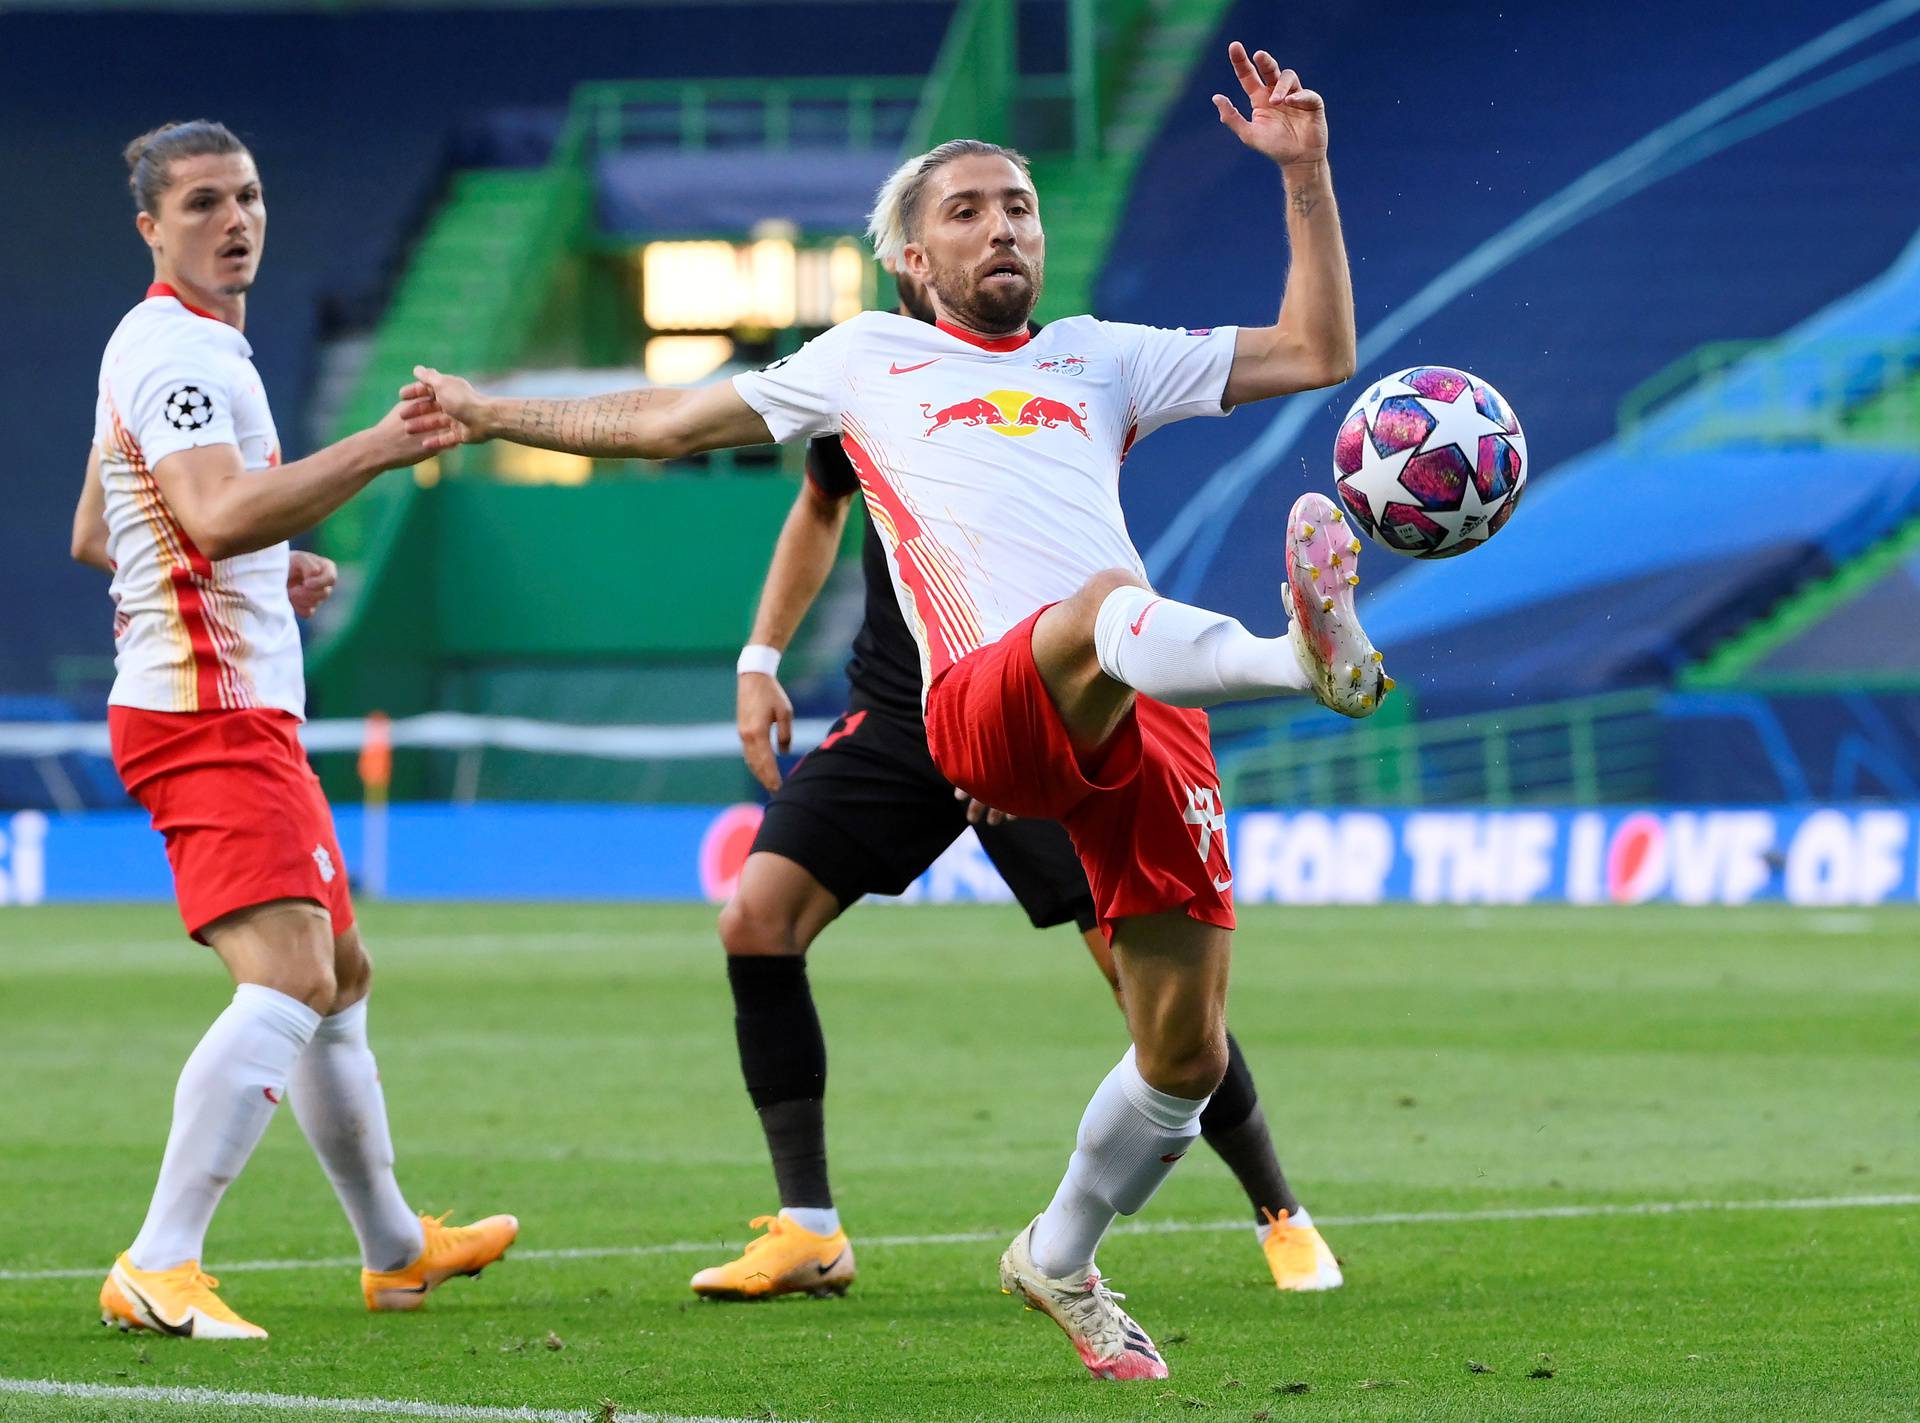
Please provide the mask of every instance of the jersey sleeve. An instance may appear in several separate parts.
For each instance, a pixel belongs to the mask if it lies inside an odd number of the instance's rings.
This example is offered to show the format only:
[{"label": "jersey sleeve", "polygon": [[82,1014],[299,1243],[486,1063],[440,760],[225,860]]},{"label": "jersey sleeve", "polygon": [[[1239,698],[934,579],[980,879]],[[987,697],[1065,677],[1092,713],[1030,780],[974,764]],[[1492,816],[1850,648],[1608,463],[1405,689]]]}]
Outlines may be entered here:
[{"label": "jersey sleeve", "polygon": [[238,446],[229,383],[217,353],[191,342],[160,351],[115,375],[112,392],[121,417],[139,447],[147,468],[152,470],[167,456],[192,447],[224,444]]},{"label": "jersey sleeve", "polygon": [[850,339],[848,322],[822,333],[796,351],[762,369],[733,376],[737,392],[765,421],[776,443],[784,443],[798,438],[838,432],[846,388],[846,355]]},{"label": "jersey sleeve", "polygon": [[1139,436],[1144,436],[1163,425],[1187,418],[1228,414],[1222,403],[1231,369],[1238,327],[1226,326],[1192,331],[1103,322],[1102,329],[1119,346]]},{"label": "jersey sleeve", "polygon": [[807,476],[823,496],[833,499],[846,498],[859,491],[858,477],[838,438],[831,436],[817,436],[809,442],[805,464]]}]

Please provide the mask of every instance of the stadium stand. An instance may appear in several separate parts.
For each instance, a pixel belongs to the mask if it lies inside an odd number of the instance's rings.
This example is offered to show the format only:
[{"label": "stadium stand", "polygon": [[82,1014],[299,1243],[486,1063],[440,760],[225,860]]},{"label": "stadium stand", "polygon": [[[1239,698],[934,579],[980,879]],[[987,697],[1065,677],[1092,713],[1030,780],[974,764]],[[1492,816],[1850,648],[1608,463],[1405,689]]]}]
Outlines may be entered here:
[{"label": "stadium stand", "polygon": [[[304,409],[315,375],[315,347],[329,308],[355,318],[384,304],[396,262],[443,185],[450,146],[468,116],[488,108],[563,105],[576,82],[604,75],[698,77],[741,72],[836,75],[879,49],[909,72],[926,72],[952,17],[949,4],[763,3],[718,6],[671,4],[624,9],[303,9],[277,14],[111,12],[9,13],[0,47],[0,130],[18,191],[60,197],[24,203],[0,236],[0,310],[6,311],[0,385],[23,394],[31,414],[11,425],[5,457],[11,516],[0,524],[0,557],[39,598],[39,615],[0,624],[0,673],[9,687],[85,697],[92,716],[104,685],[108,608],[96,574],[71,566],[62,540],[46,532],[66,528],[87,444],[99,348],[148,278],[147,259],[133,232],[119,149],[133,135],[162,120],[208,113],[226,119],[258,148],[268,182],[272,241],[250,334],[290,454],[312,448]],[[84,103],[72,93],[72,55],[95,56]],[[44,283],[50,251],[67,280]]]}]

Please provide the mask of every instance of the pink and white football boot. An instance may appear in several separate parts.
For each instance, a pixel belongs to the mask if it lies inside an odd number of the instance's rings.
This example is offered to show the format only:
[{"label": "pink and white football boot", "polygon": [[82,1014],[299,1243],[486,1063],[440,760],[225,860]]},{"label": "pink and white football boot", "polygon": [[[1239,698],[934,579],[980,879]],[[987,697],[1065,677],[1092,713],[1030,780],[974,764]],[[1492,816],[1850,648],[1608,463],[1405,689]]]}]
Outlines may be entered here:
[{"label": "pink and white football boot", "polygon": [[1322,493],[1308,492],[1294,502],[1286,528],[1286,581],[1283,592],[1292,644],[1318,701],[1332,710],[1355,719],[1372,715],[1395,684],[1384,672],[1382,654],[1375,650],[1359,624],[1352,593],[1359,583],[1358,562],[1362,544],[1342,510]]},{"label": "pink and white football boot", "polygon": [[1031,1238],[1036,1218],[1012,1242],[1000,1259],[1000,1277],[1003,1293],[1021,1296],[1028,1308],[1041,1311],[1053,1319],[1068,1336],[1086,1367],[1098,1379],[1123,1380],[1168,1378],[1168,1368],[1149,1336],[1117,1303],[1125,1297],[1109,1288],[1094,1267],[1081,1276],[1056,1279],[1043,1274],[1031,1257]]}]

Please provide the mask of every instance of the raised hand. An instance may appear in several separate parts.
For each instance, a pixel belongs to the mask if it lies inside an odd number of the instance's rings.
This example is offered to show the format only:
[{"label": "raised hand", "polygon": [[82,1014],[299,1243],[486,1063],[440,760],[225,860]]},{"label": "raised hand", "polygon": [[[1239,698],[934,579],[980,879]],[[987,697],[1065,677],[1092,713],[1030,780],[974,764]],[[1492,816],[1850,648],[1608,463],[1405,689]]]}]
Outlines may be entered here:
[{"label": "raised hand", "polygon": [[1325,158],[1329,139],[1322,96],[1303,87],[1294,70],[1284,68],[1264,49],[1251,56],[1237,40],[1229,46],[1229,57],[1248,101],[1251,116],[1242,114],[1235,103],[1220,93],[1212,96],[1221,121],[1247,146],[1284,166],[1321,161]]},{"label": "raised hand", "polygon": [[334,593],[339,572],[334,561],[312,553],[297,550],[290,553],[287,589],[290,601],[297,615],[307,619]]}]

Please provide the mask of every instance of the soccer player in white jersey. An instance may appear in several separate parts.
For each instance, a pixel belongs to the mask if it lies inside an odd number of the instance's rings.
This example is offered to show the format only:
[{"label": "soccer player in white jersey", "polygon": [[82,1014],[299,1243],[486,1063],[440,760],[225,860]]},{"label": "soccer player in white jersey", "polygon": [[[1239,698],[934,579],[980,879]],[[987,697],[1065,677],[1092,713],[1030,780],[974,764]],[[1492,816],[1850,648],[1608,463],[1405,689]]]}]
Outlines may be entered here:
[{"label": "soccer player in white jersey", "polygon": [[[1309,693],[1346,716],[1370,715],[1391,685],[1352,610],[1357,544],[1324,495],[1301,496],[1284,536],[1288,636],[1257,638],[1232,618],[1155,595],[1127,532],[1118,497],[1118,470],[1132,441],[1172,421],[1346,380],[1356,360],[1351,288],[1327,162],[1324,104],[1292,71],[1235,43],[1228,52],[1250,111],[1215,95],[1221,123],[1281,168],[1291,263],[1278,319],[1269,327],[1168,331],[1072,317],[1026,332],[1045,268],[1039,203],[1021,156],[985,142],[955,140],[907,163],[882,190],[872,223],[878,248],[897,230],[905,270],[933,292],[937,326],[878,311],[852,318],[765,370],[692,391],[640,391],[574,401],[493,399],[424,366],[415,371],[461,428],[434,441],[501,439],[592,455],[667,458],[718,448],[838,432],[890,552],[896,593],[919,646],[929,749],[942,776],[975,799],[1014,815],[1062,820],[1072,836],[1114,951],[1133,1046],[1093,1095],[1056,1194],[1001,1257],[1001,1285],[1057,1321],[1096,1377],[1165,1378],[1164,1360],[1094,1267],[1095,1249],[1117,1215],[1139,1211],[1192,1142],[1227,1060],[1224,1013],[1233,920],[1224,815],[1202,707],[1226,700]],[[1282,238],[1252,219],[1220,212],[1212,220],[1245,222],[1250,249],[1277,258]],[[1023,1029],[1009,1018],[1010,1051]]]},{"label": "soccer player in white jersey", "polygon": [[412,1310],[444,1279],[477,1273],[512,1244],[518,1222],[499,1215],[462,1228],[411,1211],[395,1180],[393,1146],[366,1021],[371,964],[358,932],[329,808],[297,737],[305,697],[296,612],[309,613],[330,594],[336,574],[329,560],[290,552],[286,540],[311,528],[384,471],[419,463],[448,422],[415,387],[376,425],[299,461],[283,464],[271,413],[245,339],[246,295],[261,261],[267,215],[253,156],[224,125],[199,120],[155,129],[127,147],[138,230],[152,252],[155,282],[110,338],[100,370],[94,443],[72,537],[74,557],[113,573],[117,675],[109,700],[110,743],[121,778],[164,836],[185,928],[219,955],[236,983],[235,996],[194,1049],[180,1075],[159,1179],[137,1238],[114,1263],[99,1293],[103,1324],[196,1339],[260,1339],[267,1331],[235,1314],[202,1267],[204,1236],[225,1189],[243,1168],[284,1095],[328,1175],[361,1243],[363,1296],[369,1310]]}]

